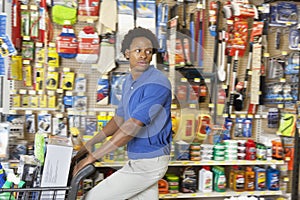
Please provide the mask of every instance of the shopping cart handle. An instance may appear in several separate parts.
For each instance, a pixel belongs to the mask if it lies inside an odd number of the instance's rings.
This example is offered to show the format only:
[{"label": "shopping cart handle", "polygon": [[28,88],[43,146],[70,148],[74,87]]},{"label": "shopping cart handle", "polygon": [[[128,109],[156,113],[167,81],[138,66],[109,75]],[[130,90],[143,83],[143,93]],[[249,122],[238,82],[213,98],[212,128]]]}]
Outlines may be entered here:
[{"label": "shopping cart handle", "polygon": [[68,195],[68,200],[75,200],[77,196],[78,189],[81,181],[87,177],[93,174],[96,170],[96,169],[93,164],[89,164],[77,173],[75,177],[74,176],[71,182],[71,188]]}]

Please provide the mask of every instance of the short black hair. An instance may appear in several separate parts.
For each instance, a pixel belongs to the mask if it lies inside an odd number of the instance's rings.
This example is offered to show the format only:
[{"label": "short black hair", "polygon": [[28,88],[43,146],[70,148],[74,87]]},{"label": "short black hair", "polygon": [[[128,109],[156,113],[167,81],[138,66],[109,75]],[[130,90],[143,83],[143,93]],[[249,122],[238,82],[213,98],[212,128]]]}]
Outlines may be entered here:
[{"label": "short black hair", "polygon": [[140,27],[136,27],[136,28],[129,30],[127,34],[124,37],[124,38],[122,42],[121,52],[125,55],[126,48],[127,49],[129,49],[131,44],[133,40],[134,39],[138,37],[145,37],[151,41],[153,48],[153,53],[156,53],[158,48],[159,48],[159,44],[156,35],[154,35],[152,31],[148,29]]}]

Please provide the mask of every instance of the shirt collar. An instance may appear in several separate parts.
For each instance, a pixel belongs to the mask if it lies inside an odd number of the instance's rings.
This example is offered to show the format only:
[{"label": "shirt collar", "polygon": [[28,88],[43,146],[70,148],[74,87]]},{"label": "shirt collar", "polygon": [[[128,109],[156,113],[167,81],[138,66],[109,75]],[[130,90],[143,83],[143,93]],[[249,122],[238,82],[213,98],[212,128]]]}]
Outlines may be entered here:
[{"label": "shirt collar", "polygon": [[149,77],[153,70],[154,70],[154,66],[152,65],[150,65],[148,69],[144,72],[142,73],[140,77],[139,77],[135,80],[133,80],[132,75],[130,75],[130,79],[132,82],[136,82],[140,80],[144,80],[148,77]]}]

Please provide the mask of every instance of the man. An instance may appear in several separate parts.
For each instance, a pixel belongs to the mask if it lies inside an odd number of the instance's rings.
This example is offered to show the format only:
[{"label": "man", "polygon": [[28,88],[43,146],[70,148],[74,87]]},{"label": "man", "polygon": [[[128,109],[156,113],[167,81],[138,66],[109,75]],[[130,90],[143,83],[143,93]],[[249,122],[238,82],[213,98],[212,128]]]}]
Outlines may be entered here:
[{"label": "man", "polygon": [[[157,182],[163,177],[167,170],[168,166],[172,137],[171,112],[170,110],[172,97],[171,92],[171,86],[166,76],[150,64],[153,54],[155,54],[159,45],[156,37],[150,30],[138,27],[128,32],[123,41],[121,51],[130,64],[130,73],[126,78],[122,87],[122,98],[119,104],[114,117],[103,129],[103,130],[85,144],[85,147],[79,151],[76,157],[87,154],[87,157],[78,163],[75,167],[73,174],[75,174],[85,166],[96,161],[108,153],[113,151],[122,146],[127,145],[128,161],[122,168],[101,182],[85,195],[85,199],[93,200],[97,199],[106,200],[123,200],[127,199],[158,200],[158,186]],[[98,143],[109,136],[112,136],[110,140],[106,142],[93,152],[91,151],[94,144]]]}]

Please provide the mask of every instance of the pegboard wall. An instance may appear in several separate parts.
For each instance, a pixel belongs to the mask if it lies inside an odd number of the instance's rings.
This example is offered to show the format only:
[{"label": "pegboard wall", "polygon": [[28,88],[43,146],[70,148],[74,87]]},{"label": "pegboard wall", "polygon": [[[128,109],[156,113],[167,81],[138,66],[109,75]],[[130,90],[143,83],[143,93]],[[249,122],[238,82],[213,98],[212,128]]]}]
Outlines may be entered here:
[{"label": "pegboard wall", "polygon": [[[75,58],[71,59],[60,58],[60,66],[56,69],[58,72],[62,72],[64,68],[68,68],[77,75],[83,74],[87,79],[87,89],[85,94],[88,100],[87,111],[97,111],[114,109],[114,106],[109,105],[105,106],[96,104],[97,88],[98,80],[103,74],[97,70],[100,64],[82,64],[77,62]],[[204,12],[203,20],[204,26],[204,40],[202,48],[204,56],[203,57],[203,74],[210,73],[213,77],[217,77],[216,71],[214,71],[214,52],[215,48],[218,44],[215,37],[211,35],[208,27],[209,25],[209,12],[211,0],[206,2],[205,8],[199,9],[199,5],[197,2],[189,1],[186,6],[187,14],[187,19],[186,28],[190,29],[189,17],[192,12],[194,15],[194,21],[196,21],[197,13],[200,10]],[[287,28],[270,28],[268,32],[268,46],[270,57],[282,56],[283,52],[287,54],[291,51],[288,47],[289,43],[288,37],[289,31],[289,27]],[[169,20],[171,17],[170,9],[177,4],[178,6],[178,33],[181,29],[184,22],[183,11],[183,1],[177,1],[167,0],[165,1],[156,1],[157,4],[162,3],[168,4],[169,8]],[[238,79],[243,80],[245,76],[245,72],[248,60],[249,52],[249,44],[243,57],[239,57],[238,63],[237,74]],[[77,22],[73,27],[75,34],[77,34],[86,26],[96,26],[96,21],[87,21],[85,22]],[[51,31],[53,36],[52,42],[56,43],[56,39],[62,30],[62,26],[52,23],[52,27]],[[209,89],[209,95],[213,96],[212,88],[223,88],[222,82],[213,82],[213,79],[207,80],[207,84]],[[224,16],[224,12],[220,11],[219,25],[218,30],[227,29],[227,20]],[[254,119],[254,130],[253,137],[259,140],[259,136],[263,130],[269,132],[267,128],[263,126],[256,127]],[[21,89],[32,90],[32,87],[25,87],[23,81],[14,81],[15,87],[13,87],[17,90]],[[207,104],[217,102],[208,102],[211,97],[206,99],[205,104],[200,105],[201,112],[211,114],[211,109],[207,109]],[[120,62],[113,71],[121,71],[123,72],[128,70],[128,65]],[[248,19],[248,30],[249,34],[252,30],[253,19]],[[276,49],[277,40],[274,39],[280,31],[280,46]],[[219,114],[217,124],[222,124],[224,120],[224,116]],[[246,105],[241,112],[242,115],[247,114],[248,107]],[[259,6],[262,2],[260,1],[250,1],[250,3]],[[244,103],[247,105],[251,94],[248,93]],[[225,0],[221,3],[220,10],[224,7]],[[251,85],[251,75],[248,84],[248,89]],[[198,66],[198,63],[196,59],[193,66]],[[100,52],[103,56],[106,52]],[[54,108],[51,112],[57,112]],[[51,11],[49,17],[51,20]],[[215,87],[215,83],[219,84]],[[47,70],[45,67],[45,73]],[[266,123],[262,123],[264,126]]]}]

